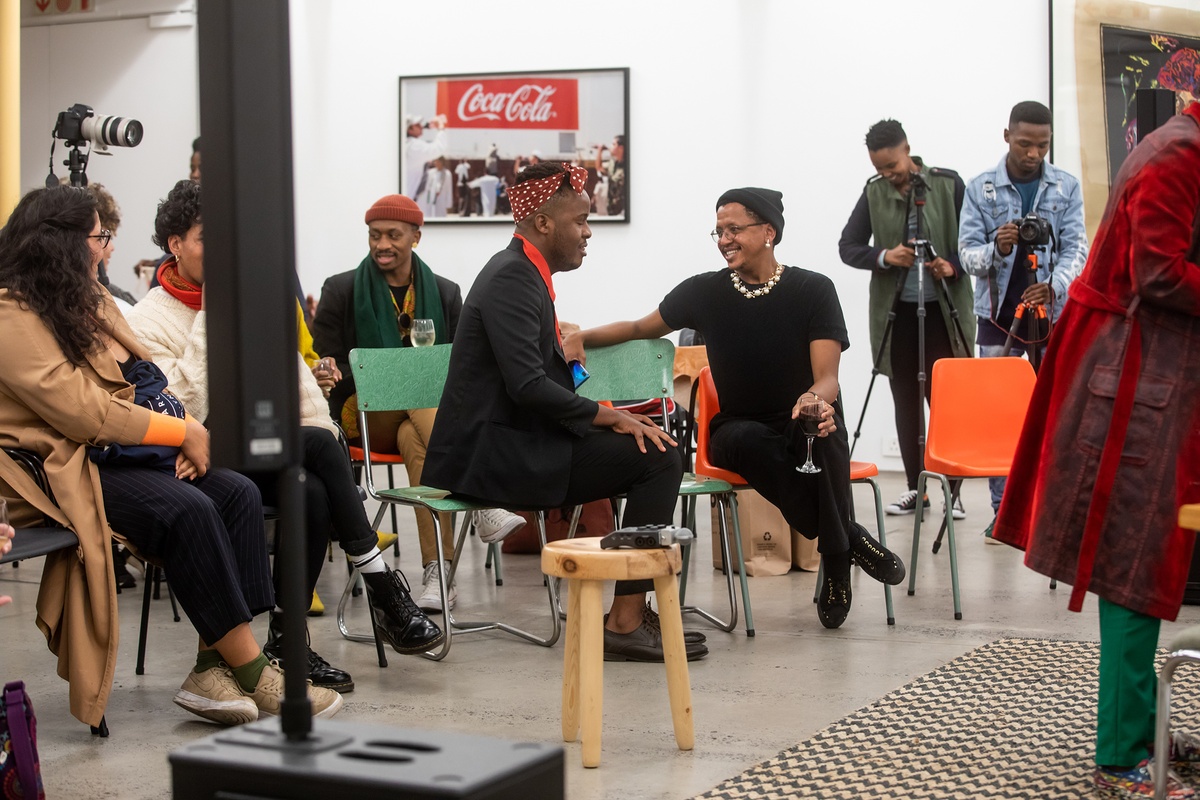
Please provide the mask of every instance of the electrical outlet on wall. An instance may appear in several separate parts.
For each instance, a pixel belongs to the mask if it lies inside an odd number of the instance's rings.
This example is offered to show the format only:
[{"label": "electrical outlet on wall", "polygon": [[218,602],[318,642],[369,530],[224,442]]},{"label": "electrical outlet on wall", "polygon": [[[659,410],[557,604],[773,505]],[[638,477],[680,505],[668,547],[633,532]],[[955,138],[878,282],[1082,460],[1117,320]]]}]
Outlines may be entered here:
[{"label": "electrical outlet on wall", "polygon": [[897,457],[901,456],[900,448],[898,438],[894,437],[884,437],[881,443],[881,451],[883,456]]}]

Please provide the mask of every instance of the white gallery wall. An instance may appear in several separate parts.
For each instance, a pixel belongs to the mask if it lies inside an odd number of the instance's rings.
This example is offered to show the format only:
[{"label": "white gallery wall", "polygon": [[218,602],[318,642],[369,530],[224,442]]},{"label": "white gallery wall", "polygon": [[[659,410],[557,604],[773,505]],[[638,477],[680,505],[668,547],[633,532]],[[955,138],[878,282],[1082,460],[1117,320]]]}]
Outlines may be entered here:
[{"label": "white gallery wall", "polygon": [[[847,0],[836,4],[783,0],[611,0],[602,4],[536,1],[419,3],[390,0],[293,0],[291,5],[295,179],[298,269],[305,291],[317,294],[326,276],[355,267],[367,251],[363,212],[379,196],[398,191],[399,147],[399,76],[612,67],[630,67],[630,223],[597,223],[583,268],[556,280],[560,318],[587,326],[646,314],[683,277],[723,266],[710,239],[716,197],[727,188],[755,184],[783,191],[787,226],[778,254],[782,262],[824,272],[837,284],[853,344],[841,363],[843,395],[852,431],[872,372],[865,311],[869,274],[842,265],[836,248],[841,229],[872,171],[862,139],[870,124],[890,116],[905,124],[914,153],[969,178],[1001,158],[1008,111],[1019,100],[1049,101],[1049,1],[965,2],[956,0]],[[88,174],[112,188],[125,212],[116,261],[131,263],[149,252],[154,204],[184,172],[197,126],[195,28],[151,28],[146,18],[23,29],[22,184],[41,184],[54,114],[77,101],[146,122],[142,147],[94,162]],[[418,252],[434,269],[467,289],[488,257],[508,243],[510,224],[428,225]],[[899,470],[899,459],[882,457],[883,441],[894,436],[890,392],[882,379],[876,385],[857,455]],[[1057,119],[1059,164],[1077,170],[1076,120]]]}]

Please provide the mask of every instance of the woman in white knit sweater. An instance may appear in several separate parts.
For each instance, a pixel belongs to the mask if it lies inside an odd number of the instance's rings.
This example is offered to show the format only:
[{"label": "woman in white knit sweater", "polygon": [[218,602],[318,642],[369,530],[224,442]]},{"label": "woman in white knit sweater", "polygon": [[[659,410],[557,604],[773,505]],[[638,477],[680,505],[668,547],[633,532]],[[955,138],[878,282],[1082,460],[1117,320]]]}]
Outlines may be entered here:
[{"label": "woman in white knit sweater", "polygon": [[[381,634],[398,653],[418,654],[440,645],[444,634],[414,603],[402,573],[389,569],[376,545],[376,532],[371,529],[347,458],[337,439],[337,428],[329,417],[327,404],[315,377],[297,352],[300,387],[300,421],[306,473],[307,577],[309,597],[317,582],[330,538],[336,539],[364,577],[373,619]],[[127,316],[128,322],[145,344],[156,364],[167,376],[172,391],[196,419],[207,420],[210,404],[208,388],[206,321],[203,298],[203,238],[199,184],[182,179],[159,206],[155,226],[154,242],[172,255],[158,269],[159,286],[151,290]],[[309,648],[308,673],[313,684],[344,692],[353,690],[352,676],[332,666]],[[282,611],[277,607],[271,615],[266,654],[277,658],[282,652]],[[268,505],[275,504],[275,480],[252,475]],[[280,576],[276,569],[275,585],[278,603]],[[289,544],[283,531],[281,547]]]}]

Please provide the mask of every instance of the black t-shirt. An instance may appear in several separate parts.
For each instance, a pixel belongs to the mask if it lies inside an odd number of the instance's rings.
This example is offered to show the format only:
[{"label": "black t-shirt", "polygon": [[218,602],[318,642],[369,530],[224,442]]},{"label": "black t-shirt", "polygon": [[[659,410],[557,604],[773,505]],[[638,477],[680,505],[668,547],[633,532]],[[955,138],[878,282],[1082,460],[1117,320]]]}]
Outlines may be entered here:
[{"label": "black t-shirt", "polygon": [[840,303],[833,282],[824,275],[796,267],[786,267],[771,293],[749,300],[733,287],[728,269],[701,274],[688,279],[671,291],[658,306],[662,318],[672,329],[693,328],[703,335],[713,376],[720,397],[722,413],[743,418],[768,418],[790,411],[799,396],[813,385],[809,343],[816,340],[840,341],[843,351],[850,346]]}]

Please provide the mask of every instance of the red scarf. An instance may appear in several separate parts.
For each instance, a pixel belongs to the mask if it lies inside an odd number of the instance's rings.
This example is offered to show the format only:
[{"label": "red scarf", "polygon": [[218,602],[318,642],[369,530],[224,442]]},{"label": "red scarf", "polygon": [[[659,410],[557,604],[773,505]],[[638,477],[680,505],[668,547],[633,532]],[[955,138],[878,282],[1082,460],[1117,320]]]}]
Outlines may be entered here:
[{"label": "red scarf", "polygon": [[173,256],[162,263],[158,269],[157,276],[159,283],[166,292],[193,310],[200,311],[202,300],[202,289],[186,280],[179,274],[177,260]]},{"label": "red scarf", "polygon": [[[513,235],[522,242],[524,254],[533,263],[546,286],[552,305],[556,297],[548,262],[536,247],[521,235],[517,233]],[[556,311],[555,313],[554,326],[560,349],[562,348],[562,338]]]}]

